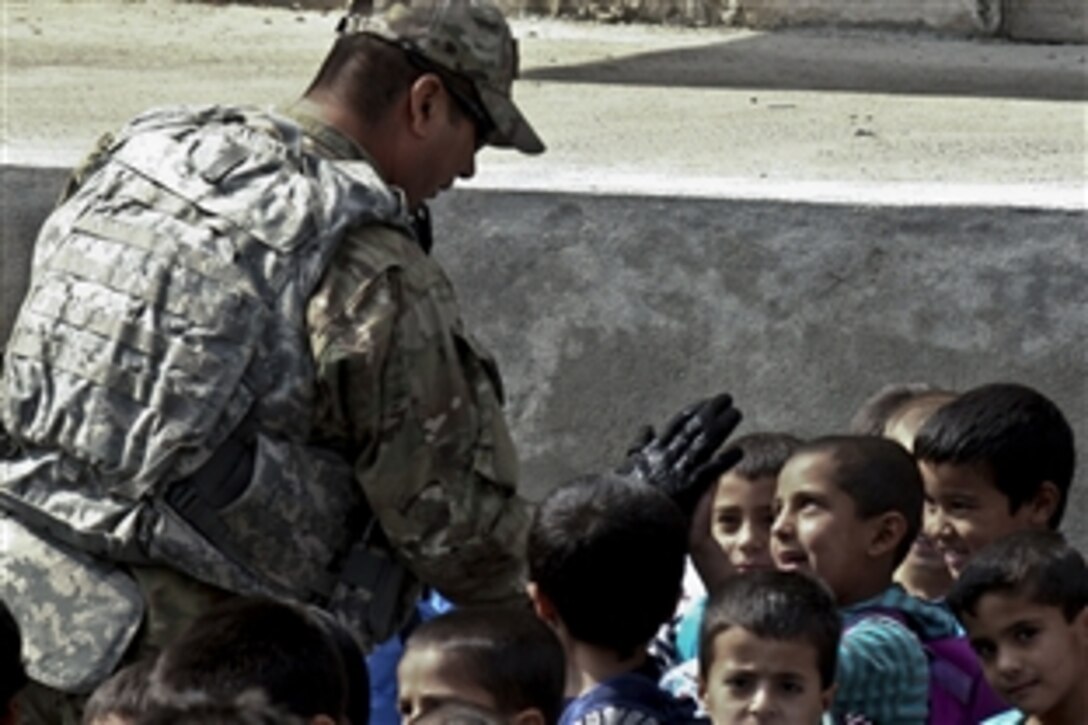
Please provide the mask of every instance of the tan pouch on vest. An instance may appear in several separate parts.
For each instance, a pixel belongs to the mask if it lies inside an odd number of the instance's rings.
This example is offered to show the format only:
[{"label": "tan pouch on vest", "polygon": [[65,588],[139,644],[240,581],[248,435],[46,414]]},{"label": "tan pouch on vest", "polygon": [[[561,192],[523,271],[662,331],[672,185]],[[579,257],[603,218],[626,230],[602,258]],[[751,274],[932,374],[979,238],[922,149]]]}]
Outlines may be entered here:
[{"label": "tan pouch on vest", "polygon": [[10,516],[0,513],[0,597],[11,610],[21,630],[24,656],[29,676],[38,683],[69,693],[88,693],[112,673],[135,637],[144,613],[143,600],[135,580],[111,562],[93,558],[48,541],[30,530]]}]

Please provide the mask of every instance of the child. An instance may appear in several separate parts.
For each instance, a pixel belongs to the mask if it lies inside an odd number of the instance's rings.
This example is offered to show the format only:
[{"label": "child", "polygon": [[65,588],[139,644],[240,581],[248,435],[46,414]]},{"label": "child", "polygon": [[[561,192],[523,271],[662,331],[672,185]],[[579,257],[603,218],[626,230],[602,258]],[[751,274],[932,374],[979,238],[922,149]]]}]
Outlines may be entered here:
[{"label": "child", "polygon": [[[947,593],[953,581],[942,554],[923,529],[918,535],[908,555],[895,573],[894,580],[902,585],[911,594],[930,601],[941,601]],[[955,399],[955,393],[938,390],[930,390],[918,394],[896,407],[887,418],[882,435],[898,442],[909,451],[913,451],[914,441],[919,430],[938,409]]]},{"label": "child", "polygon": [[919,382],[891,383],[884,386],[865,400],[856,412],[850,422],[849,433],[856,435],[864,435],[887,436],[889,418],[904,405],[921,397],[933,394],[943,394],[947,392],[931,384]]},{"label": "child", "polygon": [[658,627],[672,614],[679,595],[688,541],[688,523],[676,504],[655,487],[610,474],[579,478],[553,490],[539,505],[530,527],[528,540],[529,592],[539,616],[556,630],[568,656],[568,694],[574,697],[561,718],[562,725],[620,720],[625,716],[677,723],[691,719],[695,705],[680,702],[658,687],[659,667],[646,650]]},{"label": "child", "polygon": [[[739,462],[723,474],[696,509],[691,526],[691,556],[705,589],[690,599],[679,613],[668,644],[654,641],[660,651],[671,652],[670,664],[692,663],[676,671],[678,677],[694,686],[695,660],[698,650],[699,629],[706,600],[705,590],[714,591],[729,577],[750,571],[774,569],[774,562],[770,552],[770,530],[773,519],[772,509],[777,476],[785,462],[801,442],[790,434],[769,432],[744,435],[728,445],[724,451],[737,450],[743,455]],[[678,694],[694,694],[693,690],[678,683],[668,689]]]},{"label": "child", "polygon": [[841,624],[832,595],[817,581],[794,572],[760,571],[733,577],[711,596],[701,628],[699,654],[699,694],[715,725],[746,721],[787,723],[791,725],[817,725],[830,705],[833,693]]},{"label": "child", "polygon": [[131,725],[139,720],[146,712],[148,708],[147,697],[148,681],[155,663],[153,659],[144,659],[128,665],[119,670],[96,688],[88,700],[82,715],[82,725]]},{"label": "child", "polygon": [[259,597],[236,597],[204,613],[160,654],[152,671],[148,692],[149,704],[176,703],[191,697],[216,702],[226,702],[249,690],[257,690],[265,695],[273,706],[312,725],[332,725],[344,722],[347,696],[345,672],[340,653],[325,624],[301,606]]},{"label": "child", "polygon": [[927,503],[926,532],[942,553],[952,576],[957,578],[974,554],[989,543],[1020,530],[1057,528],[1063,516],[1074,469],[1074,444],[1072,430],[1057,405],[1033,389],[1017,384],[990,384],[970,390],[936,411],[919,431],[913,448],[923,474]]},{"label": "child", "polygon": [[1088,628],[1088,568],[1083,557],[1053,531],[1028,531],[1010,535],[982,550],[965,568],[948,598],[948,604],[964,625],[979,656],[990,684],[1019,711],[991,719],[988,723],[1030,723],[1034,725],[1082,725],[1088,721]]},{"label": "child", "polygon": [[[528,610],[473,608],[453,611],[423,623],[408,638],[405,652],[398,666],[399,709],[405,724],[461,722],[486,724],[499,722],[521,725],[555,725],[562,707],[566,668],[563,650],[554,633]],[[465,720],[457,720],[456,715],[466,716]]]},{"label": "child", "polygon": [[899,445],[887,439],[868,436],[823,437],[800,447],[788,461],[779,476],[775,504],[778,513],[772,529],[772,552],[779,569],[805,572],[821,580],[831,590],[846,623],[839,654],[838,684],[831,713],[839,720],[861,717],[884,725],[925,722],[930,715],[930,668],[922,641],[956,637],[956,621],[943,608],[913,598],[891,580],[894,572],[909,550],[921,525],[923,499],[921,478],[915,460]]}]

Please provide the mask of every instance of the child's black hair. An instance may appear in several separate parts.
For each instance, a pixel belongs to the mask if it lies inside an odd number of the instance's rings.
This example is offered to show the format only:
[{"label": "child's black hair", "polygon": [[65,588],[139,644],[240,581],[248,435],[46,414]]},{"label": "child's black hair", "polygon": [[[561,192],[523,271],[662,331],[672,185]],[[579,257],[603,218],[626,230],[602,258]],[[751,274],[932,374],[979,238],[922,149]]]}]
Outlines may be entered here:
[{"label": "child's black hair", "polygon": [[345,715],[346,691],[344,667],[338,650],[325,626],[300,606],[260,597],[239,597],[228,600],[203,614],[161,653],[153,670],[149,694],[152,701],[191,694],[219,701],[232,698],[248,690],[256,689],[264,693],[272,705],[298,717],[309,718],[324,714],[338,720]]},{"label": "child's black hair", "polygon": [[743,454],[741,460],[729,470],[742,478],[752,481],[767,477],[776,477],[790,456],[803,443],[800,439],[788,433],[772,432],[760,432],[741,436],[723,446],[723,452],[738,450]]},{"label": "child's black hair", "polygon": [[906,531],[895,551],[893,565],[897,566],[905,559],[921,529],[924,503],[924,486],[915,460],[902,446],[891,440],[873,436],[827,436],[812,440],[798,448],[794,455],[827,455],[835,462],[831,483],[850,497],[861,519],[867,519],[892,511],[902,515],[906,523]]},{"label": "child's black hair", "polygon": [[1088,567],[1083,556],[1066,542],[1056,531],[1030,530],[1015,533],[997,540],[983,549],[973,558],[955,583],[947,598],[947,605],[961,621],[965,614],[973,616],[982,597],[990,593],[1020,595],[1037,604],[1060,608],[1067,621],[1072,621],[1088,604]]},{"label": "child's black hair", "polygon": [[573,638],[617,653],[622,658],[630,657],[650,641],[659,627],[672,615],[679,596],[688,542],[688,524],[677,506],[663,493],[649,485],[610,474],[581,477],[555,489],[540,503],[530,528],[528,540],[529,577],[552,604]]},{"label": "child's black hair", "polygon": [[754,571],[729,578],[708,600],[700,631],[699,666],[701,677],[708,678],[713,662],[715,637],[732,627],[740,627],[760,638],[782,641],[801,641],[815,649],[822,691],[828,689],[835,681],[838,647],[842,629],[841,619],[834,597],[819,581],[800,573],[776,571]]},{"label": "child's black hair", "polygon": [[1074,439],[1071,427],[1059,408],[1041,393],[1023,385],[1007,383],[983,385],[966,392],[934,413],[925,423],[915,439],[914,452],[919,461],[976,467],[991,478],[996,488],[1008,499],[1010,513],[1014,513],[1024,504],[1036,496],[1044,482],[1050,481],[1059,491],[1059,501],[1048,523],[1053,530],[1057,528],[1063,516],[1075,465]]},{"label": "child's black hair", "polygon": [[538,708],[549,725],[558,722],[562,710],[566,671],[564,651],[555,633],[528,609],[500,608],[468,608],[454,610],[420,625],[410,634],[405,651],[433,648],[449,658],[449,666],[458,678],[489,693],[495,699],[497,710],[509,717],[529,708]]},{"label": "child's black hair", "polygon": [[82,716],[82,724],[89,725],[97,720],[105,721],[111,716],[133,721],[142,716],[148,710],[148,681],[155,663],[154,659],[146,658],[127,665],[115,673],[95,689],[85,705]]}]

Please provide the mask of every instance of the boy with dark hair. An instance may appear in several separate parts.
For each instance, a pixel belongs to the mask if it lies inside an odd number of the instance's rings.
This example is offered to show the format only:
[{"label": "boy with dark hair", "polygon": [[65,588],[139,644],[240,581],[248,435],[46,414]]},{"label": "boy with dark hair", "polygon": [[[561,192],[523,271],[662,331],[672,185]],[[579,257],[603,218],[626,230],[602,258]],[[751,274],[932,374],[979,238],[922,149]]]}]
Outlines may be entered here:
[{"label": "boy with dark hair", "polygon": [[0,599],[0,725],[14,725],[18,720],[18,708],[16,696],[28,681],[22,660],[22,638],[17,622],[5,603]]},{"label": "boy with dark hair", "polygon": [[1022,529],[1057,529],[1062,519],[1075,466],[1074,440],[1071,427],[1055,403],[1035,390],[1019,384],[997,383],[971,389],[934,413],[918,433],[913,449],[922,469],[927,503],[926,532],[942,552],[953,577],[958,577],[974,554],[990,543]]},{"label": "boy with dark hair", "polygon": [[842,626],[833,596],[818,581],[794,572],[758,571],[733,577],[711,596],[701,628],[699,655],[699,694],[714,723],[720,725],[742,721],[781,722],[793,725],[816,725],[830,706],[834,689],[837,653]]},{"label": "boy with dark hair", "polygon": [[1001,696],[1019,710],[991,719],[988,723],[1030,723],[1034,725],[1081,725],[1088,721],[1088,691],[1084,686],[1088,678],[1088,567],[1083,556],[1067,544],[1058,533],[1047,531],[1023,531],[1004,538],[983,549],[964,570],[948,597],[948,605],[967,629],[970,640],[981,661],[988,681]]},{"label": "boy with dark hair", "polygon": [[553,490],[541,503],[530,526],[528,547],[529,591],[539,616],[555,628],[568,654],[568,694],[575,696],[562,717],[563,725],[594,722],[603,717],[620,719],[625,713],[662,722],[684,722],[692,717],[693,706],[680,702],[658,687],[659,667],[648,654],[648,645],[658,628],[672,613],[679,595],[688,541],[688,523],[678,507],[657,488],[611,474],[581,477]]},{"label": "boy with dark hair", "polygon": [[313,725],[333,725],[341,723],[345,716],[346,688],[344,668],[338,649],[323,624],[302,607],[265,598],[237,597],[206,612],[160,654],[150,678],[149,698],[153,702],[177,702],[189,695],[225,702],[253,688],[265,694],[272,705]]},{"label": "boy with dark hair", "polygon": [[88,700],[82,715],[82,725],[133,725],[148,709],[148,682],[155,664],[155,659],[143,659],[122,668],[96,688]]},{"label": "boy with dark hair", "polygon": [[[982,676],[967,650],[965,663],[945,662],[944,643],[956,642],[956,621],[942,608],[911,597],[892,581],[893,573],[905,557],[921,525],[923,498],[920,474],[913,458],[898,443],[872,436],[834,436],[817,439],[799,448],[779,475],[776,499],[777,516],[772,531],[772,552],[779,568],[807,573],[823,581],[832,592],[846,623],[839,654],[838,687],[831,709],[835,718],[860,717],[883,724],[933,722],[974,722],[979,712],[988,716],[997,710],[987,697],[978,698],[974,688]],[[958,708],[937,688],[947,664],[963,671],[964,691],[952,693]],[[942,647],[940,669],[934,664],[933,679],[927,655]],[[966,643],[959,639],[960,650],[966,650]]]},{"label": "boy with dark hair", "polygon": [[555,725],[562,710],[566,671],[564,652],[555,634],[530,611],[523,609],[470,608],[453,611],[423,623],[408,638],[405,653],[398,666],[399,710],[405,724],[459,722],[454,714],[471,714],[475,719],[464,722],[501,722],[513,725]]}]

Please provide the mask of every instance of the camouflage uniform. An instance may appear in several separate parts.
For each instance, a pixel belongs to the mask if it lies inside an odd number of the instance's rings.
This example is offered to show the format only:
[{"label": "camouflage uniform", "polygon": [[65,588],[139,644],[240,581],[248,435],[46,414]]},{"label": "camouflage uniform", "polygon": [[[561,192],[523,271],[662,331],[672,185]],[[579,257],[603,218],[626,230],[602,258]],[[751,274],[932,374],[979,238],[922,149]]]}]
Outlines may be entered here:
[{"label": "camouflage uniform", "polygon": [[[500,603],[522,600],[526,506],[516,491],[516,456],[502,413],[502,385],[494,362],[464,330],[450,281],[414,238],[401,197],[378,179],[372,162],[354,142],[319,121],[304,103],[281,116],[242,109],[180,109],[148,114],[111,138],[73,176],[68,199],[49,218],[36,248],[32,289],[16,323],[5,360],[3,420],[18,449],[0,461],[0,588],[24,630],[30,676],[50,689],[35,687],[33,702],[69,711],[35,721],[65,722],[72,708],[57,704],[89,690],[126,657],[154,649],[230,591],[314,601],[355,624],[367,645],[386,637],[409,615],[422,581],[459,603]],[[513,45],[500,14],[500,45],[474,45],[467,22],[493,21],[497,11],[478,2],[452,2],[449,11],[423,30],[460,36],[462,54],[483,53],[502,75],[480,79],[471,75],[477,58],[452,70],[470,77],[495,124],[489,142],[540,152],[542,145],[508,98],[516,67]]]}]

